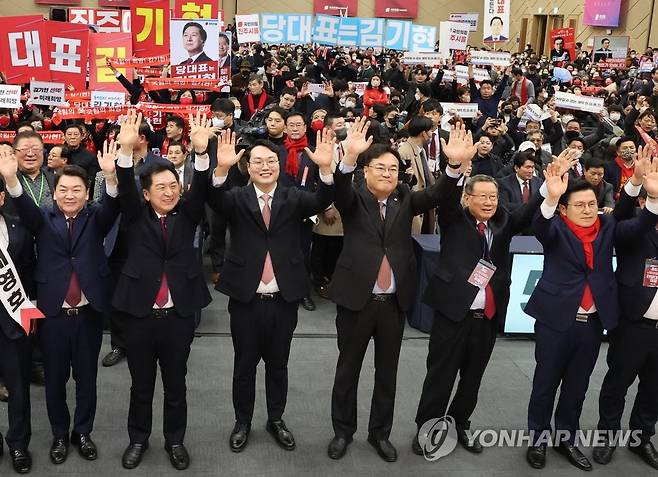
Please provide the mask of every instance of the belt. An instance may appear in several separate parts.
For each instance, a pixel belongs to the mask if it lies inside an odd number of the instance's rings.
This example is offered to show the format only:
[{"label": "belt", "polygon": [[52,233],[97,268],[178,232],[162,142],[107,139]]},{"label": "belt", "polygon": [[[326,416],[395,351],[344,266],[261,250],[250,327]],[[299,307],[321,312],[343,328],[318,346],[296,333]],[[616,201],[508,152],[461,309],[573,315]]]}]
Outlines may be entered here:
[{"label": "belt", "polygon": [[577,313],[575,318],[577,322],[587,323],[589,321],[593,319],[598,318],[598,314],[599,313],[596,312],[589,314],[580,313]]},{"label": "belt", "polygon": [[171,308],[157,309],[153,308],[151,315],[152,318],[164,318],[172,316],[177,315],[176,311],[174,307],[169,307]]},{"label": "belt", "polygon": [[392,301],[395,297],[397,295],[393,294],[373,294],[372,293],[371,298],[373,301],[384,302]]},{"label": "belt", "polygon": [[640,321],[642,323],[646,325],[648,325],[655,328],[658,328],[658,320],[649,319],[649,318],[642,317]]},{"label": "belt", "polygon": [[483,319],[485,318],[485,314],[483,309],[470,309],[468,315],[475,319]]},{"label": "belt", "polygon": [[62,308],[61,313],[61,315],[68,316],[77,316],[83,313],[88,309],[89,305],[83,305],[85,306],[78,307]]},{"label": "belt", "polygon": [[272,293],[256,293],[256,297],[261,300],[274,300],[279,298],[280,296],[280,292],[276,292]]}]

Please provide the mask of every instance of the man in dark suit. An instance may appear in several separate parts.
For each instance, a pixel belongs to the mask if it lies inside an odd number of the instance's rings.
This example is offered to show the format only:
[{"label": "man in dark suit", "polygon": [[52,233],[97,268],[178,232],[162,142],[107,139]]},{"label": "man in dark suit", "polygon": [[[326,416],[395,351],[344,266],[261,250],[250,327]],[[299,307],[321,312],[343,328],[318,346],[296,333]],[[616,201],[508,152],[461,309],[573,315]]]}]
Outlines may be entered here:
[{"label": "man in dark suit", "polygon": [[[28,473],[31,468],[31,456],[28,450],[31,434],[30,381],[30,345],[26,333],[12,318],[4,308],[0,308],[0,372],[9,391],[8,406],[8,415],[9,427],[6,438],[13,467],[17,473]],[[29,231],[13,218],[0,211],[0,246],[7,251],[17,270],[24,289],[29,296],[34,296],[33,274],[35,262],[33,237]],[[3,204],[5,196],[5,182],[0,178],[0,208]],[[0,433],[0,456],[3,445],[2,437]]]},{"label": "man in dark suit", "polygon": [[[357,388],[364,355],[372,336],[375,343],[375,379],[367,440],[386,462],[397,461],[397,451],[389,440],[393,419],[398,361],[404,326],[405,312],[412,306],[417,286],[416,266],[411,237],[413,217],[437,207],[450,195],[460,196],[456,186],[460,175],[461,160],[470,161],[468,147],[473,147],[471,135],[464,134],[463,128],[453,134],[447,150],[448,157],[452,157],[448,171],[434,184],[421,191],[412,192],[407,185],[398,183],[398,174],[403,165],[400,155],[387,145],[378,144],[370,146],[372,138],[365,140],[368,125],[364,116],[356,121],[345,142],[346,154],[334,176],[336,187],[335,205],[341,214],[346,231],[343,248],[330,287],[330,297],[337,305],[336,323],[339,353],[332,396],[332,419],[335,435],[328,447],[329,458],[342,459],[357,427]],[[352,175],[360,153],[366,182],[358,187],[353,186]]]},{"label": "man in dark suit", "polygon": [[183,47],[187,52],[188,58],[180,63],[180,65],[185,65],[195,63],[211,62],[215,61],[207,55],[203,50],[207,39],[207,32],[198,22],[187,22],[183,28]]},{"label": "man in dark suit", "polygon": [[601,210],[605,213],[612,213],[615,206],[613,186],[604,180],[605,170],[605,163],[599,157],[590,157],[585,161],[584,168],[584,179],[593,186],[596,194],[599,210]]},{"label": "man in dark suit", "polygon": [[[533,195],[527,204],[510,213],[504,207],[498,207],[498,187],[494,178],[484,175],[477,175],[470,178],[464,187],[463,208],[457,196],[451,203],[442,204],[438,216],[441,232],[440,266],[431,278],[422,300],[435,310],[427,360],[427,372],[416,416],[419,432],[412,442],[412,450],[422,456],[424,445],[431,436],[426,434],[424,424],[432,419],[447,415],[454,418],[458,438],[461,445],[474,454],[482,452],[482,445],[475,439],[469,439],[470,417],[476,406],[480,384],[493,349],[498,330],[503,329],[509,296],[510,271],[509,248],[512,237],[528,226],[541,201],[543,193]],[[573,153],[567,152],[544,175],[550,177],[569,165],[564,165]],[[449,408],[448,404],[458,372],[461,377]]]},{"label": "man in dark suit", "polygon": [[[555,412],[555,427],[557,442],[552,443],[576,468],[589,471],[593,466],[576,445],[576,434],[590,376],[596,363],[604,329],[611,330],[617,326],[619,312],[616,283],[612,268],[613,241],[637,239],[653,228],[658,220],[658,216],[652,213],[648,209],[658,212],[658,201],[651,199],[644,211],[635,219],[618,221],[615,215],[598,215],[598,206],[592,185],[581,179],[568,185],[568,178],[564,176],[559,190],[551,188],[533,222],[533,229],[544,250],[543,272],[525,308],[525,312],[535,318],[535,368],[532,391],[528,407],[528,427],[534,438],[525,456],[533,468],[545,467],[547,442],[551,434],[551,421],[557,389],[560,385],[560,396]],[[633,203],[631,196],[636,196],[645,170],[644,187],[651,196],[658,196],[658,162],[648,166],[649,158],[636,162],[637,172],[625,186],[623,196],[614,213],[618,214]],[[559,201],[560,216],[554,216]]]},{"label": "man in dark suit", "polygon": [[534,156],[527,152],[522,152],[515,155],[513,161],[515,173],[498,180],[500,197],[500,203],[511,213],[528,202],[533,193],[539,190],[543,181],[538,177],[534,175],[535,169]]},{"label": "man in dark suit", "polygon": [[277,146],[266,140],[257,140],[247,154],[250,185],[227,189],[225,183],[229,168],[239,161],[243,152],[228,151],[218,154],[218,165],[213,178],[214,187],[208,202],[219,213],[226,216],[232,241],[227,251],[223,275],[215,288],[230,297],[228,307],[234,348],[233,399],[236,421],[229,440],[230,448],[234,453],[244,450],[250,433],[255,399],[256,368],[261,359],[265,361],[268,422],[265,428],[285,450],[293,450],[296,446],[294,438],[282,419],[286,404],[288,387],[287,366],[292,336],[297,323],[298,304],[309,292],[310,282],[301,246],[302,220],[326,209],[333,202],[333,177],[331,169],[333,154],[333,133],[326,129],[318,132],[315,153],[306,148],[306,153],[320,169],[320,183],[316,193],[311,193],[289,185],[280,178],[280,166]]},{"label": "man in dark suit", "polygon": [[203,216],[210,160],[207,154],[208,141],[212,133],[209,119],[198,114],[195,120],[190,114],[190,138],[196,153],[194,178],[189,192],[182,197],[178,176],[173,166],[155,163],[143,170],[140,176],[144,203],[135,187],[131,146],[137,141],[141,115],[131,110],[119,136],[121,147],[117,160],[122,219],[128,226],[129,253],[121,271],[112,301],[115,309],[126,314],[129,322],[126,335],[126,352],[132,380],[128,421],[129,445],[123,454],[122,465],[129,470],[137,467],[148,447],[152,421],[152,404],[158,361],[161,369],[164,392],[165,407],[163,428],[167,453],[174,468],[182,470],[189,466],[189,455],[183,443],[187,422],[186,384],[187,361],[194,334],[194,315],[211,301],[193,242],[197,226]]},{"label": "man in dark suit", "polygon": [[[103,249],[103,240],[119,213],[114,162],[111,154],[99,155],[99,164],[106,176],[106,194],[101,204],[86,205],[89,195],[88,176],[80,166],[66,166],[55,180],[53,197],[56,204],[51,210],[39,208],[27,194],[17,176],[17,158],[12,154],[3,150],[0,154],[0,173],[6,179],[7,188],[22,222],[36,237],[38,261],[35,275],[38,308],[47,316],[39,324],[38,332],[44,355],[47,409],[53,435],[50,458],[53,463],[61,465],[67,458],[69,440],[76,445],[82,457],[88,460],[97,459],[97,449],[90,436],[95,418],[97,365],[102,338],[102,313],[109,310],[112,280]],[[76,406],[72,432],[70,434],[70,415],[66,399],[66,385],[72,370],[76,383]],[[106,152],[114,147],[106,145]]]}]

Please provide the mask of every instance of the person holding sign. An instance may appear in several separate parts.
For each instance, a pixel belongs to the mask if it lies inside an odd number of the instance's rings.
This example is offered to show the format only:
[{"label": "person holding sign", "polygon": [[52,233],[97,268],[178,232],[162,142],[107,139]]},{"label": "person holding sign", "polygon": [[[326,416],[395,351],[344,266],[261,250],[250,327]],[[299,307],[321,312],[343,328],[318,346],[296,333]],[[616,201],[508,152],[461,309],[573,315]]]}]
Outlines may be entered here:
[{"label": "person holding sign", "polygon": [[[658,161],[650,162],[651,152],[645,149],[640,156],[633,176],[624,188],[624,193],[612,214],[599,215],[595,190],[591,184],[583,180],[569,181],[566,174],[559,178],[559,187],[549,188],[549,192],[533,222],[533,229],[544,250],[544,263],[542,275],[525,308],[525,312],[535,318],[535,354],[536,364],[528,410],[528,429],[535,435],[526,455],[527,462],[534,468],[544,468],[546,461],[546,447],[552,436],[551,423],[557,390],[560,386],[560,395],[554,415],[557,442],[551,442],[574,466],[582,470],[591,470],[591,463],[576,446],[576,431],[581,429],[579,421],[590,377],[596,363],[604,329],[613,330],[618,325],[619,307],[616,282],[612,266],[613,244],[617,241],[636,241],[655,227],[658,217]],[[632,209],[642,184],[650,198],[641,214],[634,219],[622,220],[625,210]],[[559,205],[559,216],[554,215]]]},{"label": "person holding sign", "polygon": [[[103,247],[103,241],[119,214],[117,183],[113,152],[115,145],[106,143],[104,153],[99,155],[99,164],[106,177],[106,195],[100,204],[88,205],[89,184],[86,172],[78,166],[65,166],[55,180],[53,197],[55,205],[52,209],[39,208],[26,192],[18,178],[18,161],[16,155],[6,150],[0,150],[0,171],[21,220],[36,238],[38,259],[35,280],[37,284],[37,307],[47,316],[39,324],[38,332],[44,356],[47,411],[53,435],[49,458],[55,464],[62,464],[67,458],[69,441],[78,447],[79,454],[86,460],[95,460],[98,455],[96,446],[91,438],[96,409],[97,362],[102,340],[103,313],[109,311],[112,281]],[[69,409],[66,400],[66,386],[72,370],[75,379],[77,399],[72,434]]]},{"label": "person holding sign", "polygon": [[494,83],[490,80],[481,80],[479,90],[476,84],[474,72],[472,63],[469,62],[468,69],[468,75],[471,94],[471,101],[477,103],[482,115],[478,121],[477,127],[481,126],[488,117],[497,118],[498,114],[498,105],[507,86],[508,80],[512,67],[508,66],[498,86],[494,92]]}]

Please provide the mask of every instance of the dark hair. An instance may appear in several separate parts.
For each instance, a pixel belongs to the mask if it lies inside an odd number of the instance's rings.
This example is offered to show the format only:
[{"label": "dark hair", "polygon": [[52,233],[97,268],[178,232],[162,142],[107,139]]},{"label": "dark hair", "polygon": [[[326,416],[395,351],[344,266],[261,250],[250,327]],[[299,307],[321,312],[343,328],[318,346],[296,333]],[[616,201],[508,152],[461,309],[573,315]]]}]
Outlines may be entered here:
[{"label": "dark hair", "polygon": [[17,130],[23,127],[27,127],[29,128],[33,131],[35,131],[35,129],[33,125],[29,122],[28,121],[24,121],[19,123],[16,125],[16,130]]},{"label": "dark hair", "polygon": [[397,159],[399,163],[403,163],[402,162],[399,152],[391,147],[389,144],[385,144],[375,143],[370,146],[365,152],[360,155],[359,162],[365,166],[369,165],[372,160],[380,157],[387,153],[391,154]]},{"label": "dark hair", "polygon": [[621,136],[617,141],[615,145],[617,150],[619,149],[622,143],[627,142],[633,142],[635,145],[635,141],[632,137],[628,136]]},{"label": "dark hair", "polygon": [[587,145],[583,137],[581,136],[577,136],[569,139],[568,138],[567,145],[568,145],[573,142],[576,141],[581,143],[583,147],[583,150],[587,150]]},{"label": "dark hair", "polygon": [[20,141],[24,139],[38,139],[41,143],[43,146],[43,140],[41,136],[41,135],[34,131],[24,131],[16,134],[12,143],[12,147],[15,148]]},{"label": "dark hair", "polygon": [[522,151],[514,155],[513,161],[513,165],[516,167],[521,167],[528,161],[532,161],[534,164],[534,154],[530,153],[526,151]]},{"label": "dark hair", "polygon": [[213,112],[222,112],[227,115],[233,115],[235,111],[235,104],[229,99],[225,98],[221,98],[216,100],[212,103],[211,110]]},{"label": "dark hair", "polygon": [[82,127],[80,124],[76,123],[70,123],[66,125],[63,130],[64,133],[70,129],[74,128],[78,130],[78,131],[82,136],[83,132]]},{"label": "dark hair", "polygon": [[59,173],[55,175],[54,182],[54,187],[56,188],[62,176],[68,176],[79,177],[83,182],[85,189],[89,189],[89,181],[87,172],[81,167],[76,165],[65,165]]},{"label": "dark hair", "polygon": [[57,144],[52,147],[51,150],[55,148],[55,147],[59,147],[60,149],[60,157],[66,159],[68,163],[71,158],[71,153],[72,153],[71,149],[64,144]]},{"label": "dark hair", "polygon": [[417,88],[419,92],[420,93],[424,96],[427,97],[431,97],[431,87],[429,83],[420,83]]},{"label": "dark hair", "polygon": [[280,93],[279,98],[283,97],[285,94],[289,94],[295,97],[296,99],[298,91],[296,88],[290,87],[286,87],[282,89]]},{"label": "dark hair", "polygon": [[592,156],[593,157],[588,157],[585,161],[584,166],[584,170],[587,170],[591,168],[603,168],[605,167],[605,163],[602,159],[598,157]]},{"label": "dark hair", "polygon": [[151,140],[153,132],[150,125],[146,121],[142,121],[141,125],[140,123],[138,134],[141,136],[144,136],[147,143]]},{"label": "dark hair", "polygon": [[180,149],[185,153],[187,152],[187,148],[183,142],[181,141],[177,141],[173,140],[175,141],[170,141],[168,145],[167,146],[167,153],[169,149],[170,148],[174,146],[178,146],[182,148]]},{"label": "dark hair", "polygon": [[139,176],[141,187],[145,190],[149,190],[152,185],[153,181],[153,175],[166,171],[169,171],[174,174],[176,181],[179,181],[179,176],[172,162],[166,162],[158,160],[159,161],[154,161],[147,165],[142,171]]},{"label": "dark hair", "polygon": [[504,23],[501,17],[499,16],[495,16],[491,19],[490,23],[490,27],[491,25],[492,27],[494,20],[498,19],[500,21],[501,25],[504,24]]},{"label": "dark hair", "polygon": [[304,125],[307,125],[307,120],[306,116],[302,113],[298,111],[294,111],[289,112],[285,118],[284,117],[287,126],[287,121],[292,117],[300,117],[303,119]]},{"label": "dark hair", "polygon": [[196,22],[189,22],[184,25],[182,33],[185,34],[186,30],[191,27],[195,27],[199,29],[200,30],[200,34],[204,42],[204,44],[207,39],[207,34],[206,30],[202,27],[202,25]]},{"label": "dark hair", "polygon": [[287,111],[281,107],[277,105],[274,105],[270,107],[265,116],[265,120],[269,117],[272,112],[275,112],[279,114],[285,122],[286,119],[288,115]]},{"label": "dark hair", "polygon": [[426,117],[422,116],[415,116],[411,118],[411,119],[407,128],[411,137],[419,136],[422,132],[428,132],[433,128],[433,124],[432,120]]},{"label": "dark hair", "polygon": [[559,36],[555,38],[553,42],[555,43],[556,42],[559,40],[564,44],[564,38]]},{"label": "dark hair", "polygon": [[606,41],[610,42],[610,39],[606,37],[601,40],[601,44],[602,44]]},{"label": "dark hair", "polygon": [[166,122],[169,123],[169,122],[174,123],[174,125],[180,129],[184,129],[185,128],[185,124],[184,119],[177,115],[171,115],[167,118]]},{"label": "dark hair", "polygon": [[425,113],[433,111],[439,112],[441,114],[445,113],[444,112],[443,108],[439,101],[434,99],[430,99],[430,100],[425,101],[422,106],[423,110]]},{"label": "dark hair", "polygon": [[[366,84],[366,89],[375,89],[379,90],[380,91],[384,91],[383,85],[383,81],[382,76],[378,74],[374,74],[368,81],[367,86]],[[372,78],[373,78],[375,77],[379,78],[380,82],[380,85],[376,88],[372,85]],[[367,59],[371,59],[366,57],[364,60]]]},{"label": "dark hair", "polygon": [[262,146],[267,148],[278,156],[279,149],[278,146],[271,141],[267,139],[258,139],[245,151],[245,156],[249,163],[251,156],[251,154],[254,148],[258,146]]},{"label": "dark hair", "polygon": [[490,85],[493,89],[494,85],[493,81],[488,79],[483,79],[485,80],[480,81],[480,89],[485,84],[487,84]]},{"label": "dark hair", "polygon": [[511,71],[512,75],[523,75],[523,73],[522,69],[518,67],[513,67]]},{"label": "dark hair", "polygon": [[6,190],[5,183],[5,182],[1,175],[0,178],[0,192],[4,192]]},{"label": "dark hair", "polygon": [[263,83],[263,79],[262,76],[256,73],[252,73],[249,77],[248,82],[256,81],[262,84]]},{"label": "dark hair", "polygon": [[340,119],[345,117],[339,112],[334,112],[336,111],[332,112],[328,112],[325,116],[324,123],[325,126],[330,127],[335,119]]},{"label": "dark hair", "polygon": [[582,191],[591,190],[596,195],[594,188],[590,183],[583,179],[580,178],[569,182],[566,192],[561,196],[559,200],[559,204],[566,206],[572,194],[578,192]]}]

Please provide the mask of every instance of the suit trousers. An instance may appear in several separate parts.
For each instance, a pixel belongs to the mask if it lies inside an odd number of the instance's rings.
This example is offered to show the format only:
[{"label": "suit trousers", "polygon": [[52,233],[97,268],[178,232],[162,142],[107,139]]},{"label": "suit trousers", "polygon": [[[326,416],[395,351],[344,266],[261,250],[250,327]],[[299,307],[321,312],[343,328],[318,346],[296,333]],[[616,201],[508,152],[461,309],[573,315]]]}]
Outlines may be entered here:
[{"label": "suit trousers", "polygon": [[277,294],[273,299],[262,299],[259,294],[249,303],[243,303],[231,298],[228,307],[234,351],[233,387],[232,392],[236,422],[243,424],[251,424],[255,401],[256,371],[261,358],[265,364],[265,381],[268,418],[273,421],[281,419],[287,402],[288,382],[288,363],[292,338],[297,322],[298,302],[287,303]]},{"label": "suit trousers", "polygon": [[314,286],[322,286],[328,284],[327,279],[331,279],[339,256],[342,249],[343,236],[329,236],[313,233],[312,238],[311,256],[310,257],[313,282]]},{"label": "suit trousers", "polygon": [[167,316],[151,315],[139,318],[128,315],[130,320],[126,340],[127,360],[131,376],[130,402],[128,420],[128,430],[130,442],[142,444],[147,443],[152,429],[152,407],[158,363],[160,367],[164,393],[163,432],[166,445],[177,445],[183,443],[186,431],[187,421],[186,381],[187,363],[194,334],[194,321],[192,316],[182,317],[174,311],[169,311]]},{"label": "suit trousers", "polygon": [[391,433],[394,411],[398,362],[404,327],[404,314],[400,309],[396,298],[385,301],[370,300],[361,311],[353,311],[341,306],[337,307],[336,329],[339,353],[332,395],[332,421],[335,435],[349,439],[357,431],[357,393],[359,378],[365,354],[371,338],[374,338],[374,363],[375,373],[368,430],[369,434],[378,440],[387,439]]},{"label": "suit trousers", "polygon": [[627,390],[639,376],[638,390],[631,413],[629,426],[631,430],[640,430],[642,442],[648,442],[655,433],[655,426],[658,419],[658,329],[655,322],[644,319],[637,321],[630,321],[622,319],[617,327],[609,335],[609,345],[607,357],[608,370],[604,379],[599,398],[599,418],[598,429],[614,431],[621,429],[621,422]]},{"label": "suit trousers", "polygon": [[[130,319],[126,314],[112,308],[106,315],[109,320],[109,327],[111,334],[111,347],[120,349],[125,351],[126,347],[126,341],[127,329],[129,325]],[[110,261],[109,265],[116,284],[120,275],[122,266],[125,262],[123,259],[119,261]]]},{"label": "suit trousers", "polygon": [[5,437],[7,443],[10,449],[27,449],[30,441],[31,433],[30,377],[31,368],[30,341],[26,335],[14,340],[10,340],[0,331],[0,371],[9,393],[8,408],[8,419],[9,427]]},{"label": "suit trousers", "polygon": [[51,316],[39,321],[38,330],[44,356],[46,402],[48,414],[54,438],[68,438],[70,429],[70,415],[66,397],[66,385],[70,378],[72,369],[75,382],[76,404],[72,431],[79,434],[91,434],[96,412],[98,358],[102,341],[103,316],[89,305],[81,308],[78,315],[69,316],[62,312],[57,316]]},{"label": "suit trousers", "polygon": [[579,420],[589,383],[590,377],[596,363],[603,335],[603,327],[598,318],[590,318],[586,323],[576,321],[574,316],[574,323],[567,331],[557,331],[539,322],[535,322],[535,355],[536,365],[533,380],[532,390],[528,407],[528,429],[534,432],[537,439],[543,431],[551,431],[551,420],[558,386],[560,386],[560,395],[555,412],[555,430],[569,433],[567,441],[573,445],[576,432],[579,428]]},{"label": "suit trousers", "polygon": [[215,212],[208,206],[206,206],[206,216],[208,221],[209,231],[209,237],[207,243],[207,250],[210,257],[213,272],[221,272],[223,266],[226,247],[227,222],[224,216]]},{"label": "suit trousers", "polygon": [[[470,312],[463,320],[456,322],[436,312],[430,336],[429,348],[426,366],[427,370],[415,421],[419,429],[429,419],[442,417],[447,414],[454,418],[457,426],[467,430],[470,426],[470,417],[476,406],[481,382],[495,344],[497,329],[497,319],[474,318]],[[456,392],[449,407],[448,404],[458,373],[460,377]]]}]

